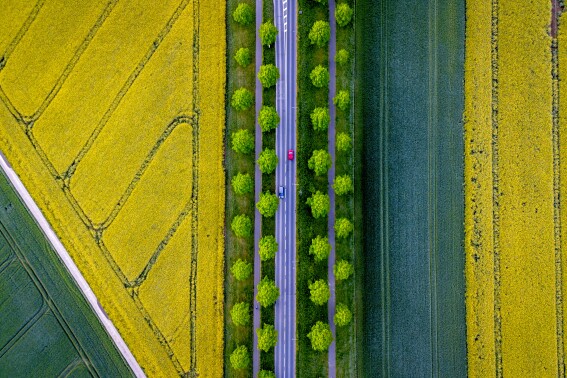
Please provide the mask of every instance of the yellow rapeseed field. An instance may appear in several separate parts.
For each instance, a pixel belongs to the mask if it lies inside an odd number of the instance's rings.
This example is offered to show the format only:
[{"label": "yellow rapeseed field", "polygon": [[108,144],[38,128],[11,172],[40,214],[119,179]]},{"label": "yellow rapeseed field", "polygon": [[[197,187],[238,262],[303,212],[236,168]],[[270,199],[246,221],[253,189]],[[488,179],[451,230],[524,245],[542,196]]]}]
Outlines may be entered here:
[{"label": "yellow rapeseed field", "polygon": [[224,173],[223,160],[225,66],[225,26],[224,5],[215,0],[166,0],[158,2],[143,0],[68,2],[49,0],[34,3],[9,0],[0,13],[0,148],[13,166],[72,256],[147,375],[152,376],[222,376],[223,370]]},{"label": "yellow rapeseed field", "polygon": [[467,26],[465,86],[465,189],[466,195],[465,234],[467,289],[468,364],[470,376],[552,377],[565,376],[563,285],[562,263],[566,267],[560,244],[559,202],[555,204],[560,172],[558,168],[557,123],[553,116],[554,100],[558,95],[552,75],[556,61],[553,57],[550,31],[551,1],[541,0],[519,3],[513,0],[474,0],[467,2]]}]

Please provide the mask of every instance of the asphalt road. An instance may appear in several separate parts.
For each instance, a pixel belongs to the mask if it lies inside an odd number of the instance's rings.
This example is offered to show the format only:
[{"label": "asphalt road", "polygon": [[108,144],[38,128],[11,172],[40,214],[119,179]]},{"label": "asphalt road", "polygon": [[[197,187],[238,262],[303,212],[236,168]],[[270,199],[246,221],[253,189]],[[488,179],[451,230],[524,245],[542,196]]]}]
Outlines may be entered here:
[{"label": "asphalt road", "polygon": [[6,175],[14,188],[58,255],[73,278],[89,304],[105,329],[111,338],[136,377],[145,377],[145,374],[112,322],[107,316],[89,285],[68,253],[58,238],[41,211],[15,172],[14,172],[2,153],[0,151],[0,168]]},{"label": "asphalt road", "polygon": [[279,246],[279,250],[276,256],[276,283],[280,290],[280,296],[275,306],[275,326],[278,332],[278,342],[275,348],[275,373],[278,378],[295,377],[296,365],[296,185],[296,167],[295,158],[292,162],[286,157],[289,149],[296,150],[296,110],[297,46],[296,34],[297,26],[297,6],[295,0],[274,0],[275,16],[275,24],[279,31],[278,37],[276,41],[276,64],[280,71],[280,78],[276,87],[276,107],[281,119],[280,124],[276,132],[276,152],[279,158],[279,162],[276,172],[276,189],[284,185],[286,193],[285,198],[281,200],[279,208],[276,214],[276,239]]},{"label": "asphalt road", "polygon": [[[256,300],[258,284],[261,278],[261,263],[259,255],[259,240],[261,236],[261,215],[256,207],[255,209],[254,222],[254,273],[253,326],[253,376],[257,377],[260,370],[260,352],[257,346],[257,335],[256,331],[260,326],[260,305]],[[263,0],[256,0],[256,32],[255,75],[256,80],[255,87],[255,151],[255,161],[257,161],[262,150],[262,132],[258,122],[258,117],[262,104],[262,86],[257,77],[259,69],[262,63],[262,46],[259,34],[259,30],[262,23],[263,9]],[[255,165],[255,203],[258,203],[260,194],[262,189],[262,174],[257,163]]]}]

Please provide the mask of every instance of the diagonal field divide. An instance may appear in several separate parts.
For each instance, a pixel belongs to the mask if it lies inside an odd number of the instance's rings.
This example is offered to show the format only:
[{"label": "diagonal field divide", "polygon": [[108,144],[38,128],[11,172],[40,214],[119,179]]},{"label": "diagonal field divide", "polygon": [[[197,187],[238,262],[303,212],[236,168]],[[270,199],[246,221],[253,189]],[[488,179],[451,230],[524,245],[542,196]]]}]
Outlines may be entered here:
[{"label": "diagonal field divide", "polygon": [[366,40],[360,56],[364,70],[359,73],[364,139],[363,195],[367,204],[364,210],[365,288],[364,319],[364,371],[374,371],[376,376],[465,376],[467,371],[464,293],[463,208],[463,143],[464,1],[431,0],[420,2],[383,0],[378,2],[360,1],[356,4],[357,24]]},{"label": "diagonal field divide", "polygon": [[[117,352],[117,348],[136,376],[144,376],[143,372],[112,323],[107,317],[92,291],[20,181],[2,156],[0,156],[0,197],[3,210],[0,220],[1,233],[8,242],[17,257],[10,260],[20,262],[44,299],[40,310],[10,341],[8,346],[0,345],[0,370],[7,374],[17,364],[6,357],[25,339],[24,335],[37,332],[40,320],[48,311],[55,316],[59,325],[79,355],[78,359],[69,365],[68,370],[73,371],[81,366],[94,376],[132,374],[124,369],[123,362]],[[53,354],[69,352],[56,345],[66,345],[57,340],[57,330],[48,328],[39,338],[52,341],[45,344]],[[49,367],[39,367],[43,372],[36,370],[38,366],[31,364],[22,367],[29,373],[33,371],[35,375],[44,374],[57,364],[52,362]],[[21,363],[39,357],[28,351],[25,358],[19,357]],[[20,301],[20,305],[15,313],[29,310]],[[0,328],[6,333],[8,324],[3,324]],[[42,340],[27,347],[39,347]],[[22,317],[11,317],[12,321],[17,322]],[[2,264],[0,272],[7,268],[6,264]],[[14,292],[3,294],[16,295],[20,293]]]}]

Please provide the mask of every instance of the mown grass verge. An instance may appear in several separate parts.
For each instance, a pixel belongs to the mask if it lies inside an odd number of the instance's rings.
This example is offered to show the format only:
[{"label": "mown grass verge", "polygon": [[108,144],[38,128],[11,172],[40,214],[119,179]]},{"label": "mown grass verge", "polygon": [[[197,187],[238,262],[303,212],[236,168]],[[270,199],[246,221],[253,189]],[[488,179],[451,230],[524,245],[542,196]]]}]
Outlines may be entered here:
[{"label": "mown grass verge", "polygon": [[319,320],[327,322],[328,313],[327,306],[316,306],[309,298],[309,282],[318,279],[327,279],[327,266],[324,262],[314,263],[309,251],[311,240],[318,235],[327,235],[327,218],[314,219],[306,202],[313,192],[319,190],[325,194],[328,190],[327,176],[315,176],[308,166],[308,160],[316,149],[328,150],[327,132],[315,132],[311,126],[310,113],[316,106],[326,106],[328,101],[328,88],[319,89],[313,86],[309,77],[311,71],[318,63],[328,67],[328,48],[316,48],[309,43],[308,34],[315,21],[329,19],[327,6],[308,0],[299,0],[298,31],[298,110],[297,169],[298,180],[297,207],[297,321],[297,377],[311,377],[328,376],[327,354],[314,351],[307,336],[312,326]]},{"label": "mown grass verge", "polygon": [[[362,242],[361,227],[362,223],[361,204],[362,199],[361,172],[361,154],[363,142],[361,136],[362,122],[356,118],[357,108],[355,85],[356,50],[361,47],[356,44],[355,31],[356,13],[352,22],[343,27],[337,25],[336,34],[336,50],[346,49],[350,55],[348,63],[344,65],[337,64],[336,79],[337,92],[344,89],[349,91],[351,98],[351,105],[348,111],[342,111],[337,108],[335,129],[337,134],[343,132],[348,133],[353,141],[352,148],[345,152],[336,151],[335,170],[336,176],[347,175],[353,177],[354,193],[335,197],[336,213],[336,219],[344,217],[353,221],[354,225],[354,232],[346,239],[336,239],[336,260],[346,260],[353,264],[355,272],[348,280],[336,282],[336,303],[346,304],[353,314],[353,320],[348,326],[336,327],[336,360],[337,376],[357,376],[362,373],[359,366],[361,345],[362,319],[362,272],[363,266],[361,262],[362,252]],[[354,0],[338,2],[337,4],[345,2],[354,10]]]},{"label": "mown grass verge", "polygon": [[[260,351],[260,364],[262,370],[274,371],[275,363],[274,348],[267,352]],[[263,105],[275,107],[276,97],[276,86],[263,89],[262,99]],[[267,324],[275,325],[275,308],[273,305],[261,310],[261,322],[260,326]],[[266,192],[275,193],[275,172],[270,174],[262,174],[262,192]],[[275,235],[275,217],[262,217],[262,236]],[[262,58],[263,64],[276,64],[275,59],[275,45],[268,47],[263,45],[262,52]],[[275,150],[276,146],[275,135],[275,130],[262,133],[262,143],[263,149],[269,148]],[[275,260],[271,259],[262,262],[262,277],[266,276],[275,280]],[[274,13],[273,2],[269,0],[263,0],[263,22],[267,22],[274,19]]]},{"label": "mown grass verge", "polygon": [[[247,129],[254,134],[255,122],[255,115],[254,106],[244,112],[237,112],[230,105],[230,100],[233,92],[240,87],[245,87],[254,92],[255,74],[254,56],[255,46],[255,32],[254,25],[242,26],[236,23],[232,17],[232,13],[239,3],[247,3],[254,8],[254,0],[227,0],[227,17],[226,21],[227,33],[227,53],[226,122],[225,151],[226,183],[226,214],[225,233],[226,237],[225,252],[225,304],[224,308],[225,342],[225,363],[224,376],[237,378],[252,376],[252,364],[248,369],[236,370],[230,366],[230,354],[239,345],[246,345],[252,357],[252,334],[253,330],[252,319],[249,326],[236,326],[231,322],[230,311],[234,304],[243,301],[249,303],[252,310],[253,296],[253,274],[246,281],[237,281],[230,272],[230,268],[235,261],[240,258],[253,263],[254,251],[253,236],[246,239],[237,238],[230,228],[230,223],[235,216],[243,213],[254,219],[254,192],[237,196],[233,191],[231,185],[232,177],[239,172],[248,173],[254,177],[254,155],[244,155],[234,152],[231,148],[231,133],[242,128]],[[234,54],[241,47],[249,47],[253,53],[252,62],[245,68],[239,67],[234,58]]]}]

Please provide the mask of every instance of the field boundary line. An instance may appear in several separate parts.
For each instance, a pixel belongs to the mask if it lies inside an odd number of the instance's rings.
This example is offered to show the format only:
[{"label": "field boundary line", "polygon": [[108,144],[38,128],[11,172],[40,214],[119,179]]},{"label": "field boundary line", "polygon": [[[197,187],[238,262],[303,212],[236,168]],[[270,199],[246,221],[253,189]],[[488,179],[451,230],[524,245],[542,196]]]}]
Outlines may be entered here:
[{"label": "field boundary line", "polygon": [[561,189],[560,134],[560,123],[559,114],[560,110],[559,65],[559,52],[558,27],[559,18],[561,11],[559,0],[551,0],[551,27],[552,83],[552,132],[553,154],[553,191],[554,213],[554,238],[555,260],[555,293],[556,305],[555,305],[556,317],[557,366],[559,376],[565,376],[564,335],[563,323],[564,319],[563,306],[563,282],[562,278],[563,274],[563,261],[561,249],[561,204],[560,193]]},{"label": "field boundary line", "polygon": [[500,189],[499,188],[499,174],[498,135],[499,137],[498,120],[499,115],[498,106],[498,26],[499,7],[498,0],[492,0],[491,19],[491,67],[492,71],[491,108],[492,141],[491,145],[492,153],[492,178],[493,224],[493,247],[494,269],[494,332],[495,354],[495,373],[496,377],[502,377],[503,373],[502,362],[502,329],[500,287],[501,283],[500,278],[500,227],[499,204]]},{"label": "field boundary line", "polygon": [[26,207],[39,226],[51,245],[62,261],[97,317],[107,332],[120,353],[136,377],[145,377],[145,374],[128,347],[118,332],[111,320],[107,317],[92,290],[65,248],[54,232],[46,219],[15,172],[10,167],[5,157],[0,154],[0,167],[24,203]]},{"label": "field boundary line", "polygon": [[438,334],[438,319],[437,308],[438,304],[437,295],[437,252],[438,247],[437,242],[437,151],[438,103],[438,66],[437,62],[438,36],[438,25],[437,0],[430,0],[428,8],[428,21],[429,35],[428,40],[429,57],[428,94],[429,98],[428,131],[428,218],[429,279],[430,281],[429,292],[430,296],[429,300],[430,312],[431,362],[432,374],[439,377]]}]

